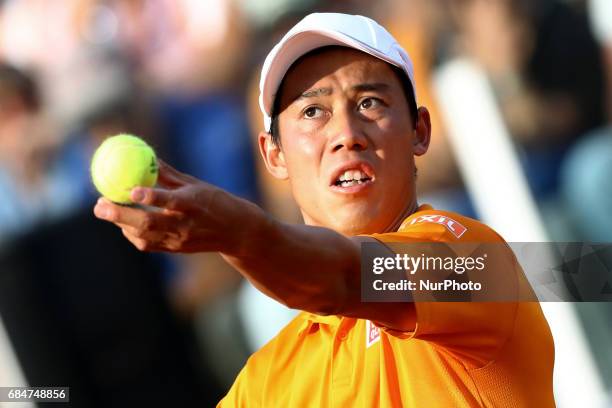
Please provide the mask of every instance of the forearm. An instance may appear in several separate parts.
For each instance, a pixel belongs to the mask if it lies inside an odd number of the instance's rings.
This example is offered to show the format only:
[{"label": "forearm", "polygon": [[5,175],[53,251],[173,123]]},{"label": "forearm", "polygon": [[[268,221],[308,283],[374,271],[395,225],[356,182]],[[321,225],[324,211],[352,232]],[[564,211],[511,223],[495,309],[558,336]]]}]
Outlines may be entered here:
[{"label": "forearm", "polygon": [[236,268],[260,290],[289,307],[324,314],[338,313],[359,291],[360,249],[356,242],[330,229],[310,226],[286,224],[276,220],[259,210],[251,208],[248,213],[249,220],[242,232],[241,245],[233,251],[224,254],[225,259]]}]

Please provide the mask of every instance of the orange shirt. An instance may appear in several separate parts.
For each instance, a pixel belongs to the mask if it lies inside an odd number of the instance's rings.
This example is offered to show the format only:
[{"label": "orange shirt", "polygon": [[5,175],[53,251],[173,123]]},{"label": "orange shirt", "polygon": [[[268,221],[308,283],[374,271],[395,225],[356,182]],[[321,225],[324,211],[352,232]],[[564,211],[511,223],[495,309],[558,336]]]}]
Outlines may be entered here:
[{"label": "orange shirt", "polygon": [[[227,395],[217,407],[420,407],[536,407],[541,408],[554,407],[552,384],[554,349],[550,330],[537,302],[472,303],[464,302],[416,302],[412,303],[397,303],[397,307],[416,307],[416,326],[412,332],[399,332],[377,326],[370,321],[339,316],[320,316],[304,312],[299,315],[265,346],[251,356]],[[405,220],[397,232],[371,235],[381,242],[503,242],[502,238],[487,226],[466,217],[422,206]]]}]

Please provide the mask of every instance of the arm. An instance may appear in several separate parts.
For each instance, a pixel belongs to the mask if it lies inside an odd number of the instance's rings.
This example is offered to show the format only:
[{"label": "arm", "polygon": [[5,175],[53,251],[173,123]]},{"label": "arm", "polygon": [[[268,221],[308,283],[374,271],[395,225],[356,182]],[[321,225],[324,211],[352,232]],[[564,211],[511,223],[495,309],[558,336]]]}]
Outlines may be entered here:
[{"label": "arm", "polygon": [[[393,329],[407,331],[414,327],[413,307],[397,308],[391,303],[360,303],[360,243],[370,238],[348,238],[330,229],[310,226],[285,224],[272,218],[256,205],[182,173],[160,161],[159,188],[137,188],[132,191],[133,201],[146,206],[137,208],[116,205],[102,198],[95,207],[95,215],[118,225],[126,237],[139,249],[145,251],[189,252],[220,252],[225,259],[263,292],[289,307],[321,314],[336,314],[373,320]],[[386,247],[381,244],[381,250],[388,254]]]}]

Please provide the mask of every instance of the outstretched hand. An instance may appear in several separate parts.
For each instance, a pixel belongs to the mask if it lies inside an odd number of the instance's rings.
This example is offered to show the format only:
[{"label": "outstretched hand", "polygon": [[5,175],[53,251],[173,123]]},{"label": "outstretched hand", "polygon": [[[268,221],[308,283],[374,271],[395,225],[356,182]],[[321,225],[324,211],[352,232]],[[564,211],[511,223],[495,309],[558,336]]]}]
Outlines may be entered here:
[{"label": "outstretched hand", "polygon": [[135,187],[131,192],[131,199],[138,206],[125,206],[113,203],[107,199],[100,198],[94,208],[94,214],[99,218],[113,223],[121,229],[124,236],[137,248],[142,251],[158,251],[187,253],[216,251],[228,254],[240,253],[248,227],[252,226],[263,212],[255,205],[232,195],[221,189],[180,172],[158,159],[159,169],[158,188]]}]

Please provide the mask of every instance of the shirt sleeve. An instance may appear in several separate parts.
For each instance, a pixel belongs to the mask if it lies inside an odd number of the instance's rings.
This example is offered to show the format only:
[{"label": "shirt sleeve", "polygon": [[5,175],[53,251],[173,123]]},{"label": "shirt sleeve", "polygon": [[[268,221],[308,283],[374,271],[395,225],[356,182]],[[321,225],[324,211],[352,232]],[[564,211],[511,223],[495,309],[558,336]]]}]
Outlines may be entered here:
[{"label": "shirt sleeve", "polygon": [[[431,342],[458,358],[469,368],[480,368],[493,360],[513,333],[518,307],[517,301],[474,301],[468,302],[420,301],[418,297],[411,303],[397,303],[398,307],[410,307],[414,308],[416,318],[413,330],[402,332],[382,327],[387,334],[406,339],[417,339]],[[429,242],[450,243],[494,243],[501,256],[505,257],[504,267],[494,271],[493,279],[501,279],[513,286],[518,292],[520,277],[522,271],[511,250],[500,236],[484,224],[450,213],[433,211],[423,214],[430,217],[421,222],[417,218],[407,219],[397,232],[371,235],[376,239],[391,248],[393,243],[425,243]],[[510,290],[505,282],[505,290]]]},{"label": "shirt sleeve", "polygon": [[[231,408],[246,407],[248,399],[248,391],[246,388],[246,377],[247,365],[245,365],[235,380],[232,386],[224,398],[217,404],[217,408]],[[251,404],[250,406],[256,406]]]}]

